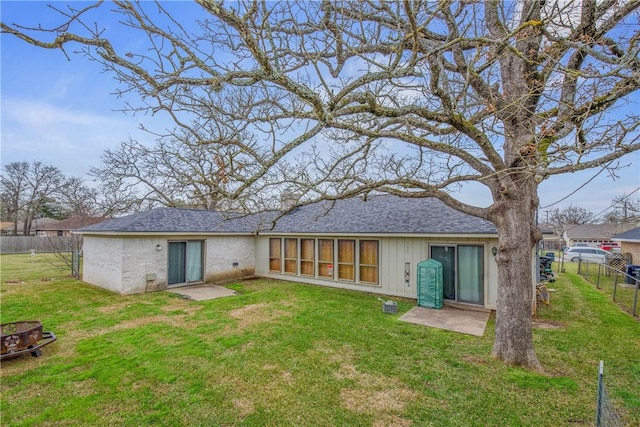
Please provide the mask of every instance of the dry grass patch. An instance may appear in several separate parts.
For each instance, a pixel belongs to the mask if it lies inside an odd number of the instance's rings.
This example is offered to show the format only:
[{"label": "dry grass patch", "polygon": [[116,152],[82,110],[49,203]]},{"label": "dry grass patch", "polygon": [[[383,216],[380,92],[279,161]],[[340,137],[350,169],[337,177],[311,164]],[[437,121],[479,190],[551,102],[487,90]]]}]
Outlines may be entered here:
[{"label": "dry grass patch", "polygon": [[566,327],[566,325],[561,322],[556,321],[551,319],[533,319],[532,324],[533,328],[542,329],[562,329]]},{"label": "dry grass patch", "polygon": [[286,311],[272,308],[270,304],[264,303],[258,303],[249,305],[233,310],[229,312],[230,317],[238,320],[236,331],[242,331],[251,326],[266,322],[270,322],[279,318],[291,316],[291,313]]},{"label": "dry grass patch", "polygon": [[244,418],[251,414],[255,412],[255,407],[254,402],[246,398],[236,398],[238,399],[233,399],[232,403],[234,408],[237,412],[238,416]]},{"label": "dry grass patch", "polygon": [[373,421],[372,427],[407,427],[413,425],[412,421],[404,419],[396,415],[390,414],[385,414]]},{"label": "dry grass patch", "polygon": [[334,375],[338,379],[347,379],[355,381],[358,386],[351,388],[343,389],[340,394],[342,405],[346,408],[355,412],[368,414],[402,412],[408,402],[409,403],[417,397],[417,393],[409,388],[403,387],[401,383],[397,380],[381,374],[374,375],[369,373],[360,372],[354,365],[347,363],[343,363]]},{"label": "dry grass patch", "polygon": [[355,412],[369,414],[374,414],[394,412],[402,412],[407,404],[411,402],[417,395],[415,391],[405,388],[393,388],[382,390],[371,390],[364,388],[359,388],[355,389],[343,389],[340,394],[343,406],[347,409]]}]

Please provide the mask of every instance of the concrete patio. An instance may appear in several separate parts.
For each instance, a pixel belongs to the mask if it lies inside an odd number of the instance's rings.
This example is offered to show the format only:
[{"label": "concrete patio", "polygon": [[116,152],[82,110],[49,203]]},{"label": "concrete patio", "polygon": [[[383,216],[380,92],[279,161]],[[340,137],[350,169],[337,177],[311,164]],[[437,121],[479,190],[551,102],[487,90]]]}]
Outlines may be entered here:
[{"label": "concrete patio", "polygon": [[477,336],[483,336],[485,328],[491,312],[490,310],[471,308],[467,309],[454,306],[446,305],[440,309],[434,309],[417,306],[413,308],[399,318],[400,321],[462,333]]},{"label": "concrete patio", "polygon": [[166,291],[180,295],[186,298],[192,299],[197,301],[201,301],[237,295],[237,292],[221,286],[209,284],[206,285],[190,286],[169,289]]}]

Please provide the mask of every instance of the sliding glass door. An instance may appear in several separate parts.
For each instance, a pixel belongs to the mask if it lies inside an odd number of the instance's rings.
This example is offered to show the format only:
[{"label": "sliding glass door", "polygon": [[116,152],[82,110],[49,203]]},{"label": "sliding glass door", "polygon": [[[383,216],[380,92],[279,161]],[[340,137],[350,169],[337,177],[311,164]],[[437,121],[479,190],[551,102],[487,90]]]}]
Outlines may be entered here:
[{"label": "sliding glass door", "polygon": [[169,242],[168,247],[168,285],[184,283],[198,282],[203,280],[203,268],[202,241],[185,241],[181,242]]},{"label": "sliding glass door", "polygon": [[443,267],[443,295],[445,299],[473,304],[482,305],[484,302],[484,295],[483,246],[471,245],[432,245],[430,248],[431,258],[441,262]]},{"label": "sliding glass door", "polygon": [[457,247],[458,251],[458,296],[457,301],[475,304],[483,304],[483,246],[472,246],[460,245]]}]

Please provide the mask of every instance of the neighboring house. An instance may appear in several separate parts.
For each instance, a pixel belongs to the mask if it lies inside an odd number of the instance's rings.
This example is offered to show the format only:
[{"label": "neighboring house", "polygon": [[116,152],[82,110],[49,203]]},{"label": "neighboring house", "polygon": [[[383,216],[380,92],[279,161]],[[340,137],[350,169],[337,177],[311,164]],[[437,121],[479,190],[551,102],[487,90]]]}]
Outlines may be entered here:
[{"label": "neighboring house", "polygon": [[73,230],[96,224],[105,220],[105,218],[90,218],[72,217],[64,220],[42,219],[35,220],[32,227],[34,230],[36,235],[42,237],[65,236],[71,236]]},{"label": "neighboring house", "polygon": [[633,229],[613,236],[611,240],[616,242],[620,242],[621,252],[631,254],[632,259],[631,260],[632,264],[640,264],[640,227]]},{"label": "neighboring house", "polygon": [[317,203],[296,208],[286,214],[268,213],[245,216],[217,212],[171,208],[161,208],[107,221],[77,230],[84,238],[83,280],[122,294],[128,294],[205,282],[222,282],[238,278],[258,276],[409,298],[417,298],[416,264],[431,257],[443,262],[445,299],[495,309],[497,288],[497,267],[491,249],[497,246],[497,231],[491,222],[458,212],[436,199],[408,198],[384,195]]},{"label": "neighboring house", "polygon": [[601,243],[610,241],[612,236],[628,230],[631,226],[627,225],[626,226],[606,224],[569,224],[563,226],[564,230],[563,237],[566,246],[573,246],[577,243],[583,243],[593,247],[598,247]]},{"label": "neighboring house", "polygon": [[550,251],[557,251],[561,250],[565,243],[561,236],[555,234],[553,225],[546,223],[540,223],[539,226],[542,232],[542,239],[539,244],[540,248],[543,252]]},{"label": "neighboring house", "polygon": [[14,222],[7,222],[4,221],[0,222],[0,234],[3,235],[12,235],[14,232]]},{"label": "neighboring house", "polygon": [[[15,223],[11,222],[2,222],[1,229],[2,235],[14,235],[15,230],[19,236],[23,236],[24,225],[23,221],[17,221],[17,227],[13,227]],[[39,218],[39,219],[33,219],[30,231],[30,235],[36,235],[36,230],[40,227],[54,223],[59,221],[51,218]]]}]

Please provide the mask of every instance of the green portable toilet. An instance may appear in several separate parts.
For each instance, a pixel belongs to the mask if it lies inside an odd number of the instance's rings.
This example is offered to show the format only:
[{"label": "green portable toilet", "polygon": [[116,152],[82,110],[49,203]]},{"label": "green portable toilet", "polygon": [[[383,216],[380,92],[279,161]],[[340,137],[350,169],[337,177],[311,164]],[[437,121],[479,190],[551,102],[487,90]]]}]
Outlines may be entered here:
[{"label": "green portable toilet", "polygon": [[440,309],[443,305],[443,270],[442,263],[433,259],[428,259],[417,264],[417,298],[418,306]]}]

